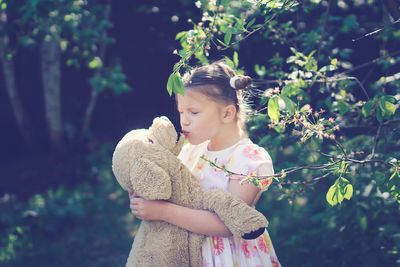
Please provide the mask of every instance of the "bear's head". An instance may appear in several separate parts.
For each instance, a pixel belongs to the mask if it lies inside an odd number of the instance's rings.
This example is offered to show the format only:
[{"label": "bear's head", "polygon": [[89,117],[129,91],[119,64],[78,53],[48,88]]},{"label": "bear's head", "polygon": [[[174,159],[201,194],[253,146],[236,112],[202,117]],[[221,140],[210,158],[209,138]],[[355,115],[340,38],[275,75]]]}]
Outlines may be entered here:
[{"label": "bear's head", "polygon": [[[138,129],[128,132],[118,143],[113,154],[112,163],[112,169],[116,178],[123,189],[127,191],[133,191],[135,186],[134,183],[142,183],[138,180],[140,176],[144,179],[152,179],[152,184],[157,184],[157,180],[151,177],[157,177],[164,185],[168,185],[166,174],[154,160],[148,160],[152,155],[157,154],[160,161],[170,152],[176,156],[180,153],[184,142],[183,135],[177,140],[178,136],[174,127],[167,117],[158,117],[153,120],[152,126],[148,129]],[[170,193],[166,189],[166,194],[161,197],[158,193],[158,197],[165,199]]]}]

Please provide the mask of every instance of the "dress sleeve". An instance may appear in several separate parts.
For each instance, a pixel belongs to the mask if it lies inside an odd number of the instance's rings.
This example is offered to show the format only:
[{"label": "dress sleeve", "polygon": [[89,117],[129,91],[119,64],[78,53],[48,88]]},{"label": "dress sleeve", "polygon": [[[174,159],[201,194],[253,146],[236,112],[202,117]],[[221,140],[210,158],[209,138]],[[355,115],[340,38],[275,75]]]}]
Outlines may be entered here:
[{"label": "dress sleeve", "polygon": [[[234,161],[230,169],[233,172],[240,174],[255,176],[268,176],[274,174],[273,164],[270,156],[266,150],[262,148],[255,144],[248,144],[239,147],[235,152],[233,156],[234,157]],[[272,177],[268,178],[259,180],[259,184],[258,186],[260,190],[255,199],[253,205],[257,202],[260,197],[262,192],[266,191],[270,185],[272,181]],[[231,176],[231,179],[236,179],[240,180],[244,178],[243,176]]]}]

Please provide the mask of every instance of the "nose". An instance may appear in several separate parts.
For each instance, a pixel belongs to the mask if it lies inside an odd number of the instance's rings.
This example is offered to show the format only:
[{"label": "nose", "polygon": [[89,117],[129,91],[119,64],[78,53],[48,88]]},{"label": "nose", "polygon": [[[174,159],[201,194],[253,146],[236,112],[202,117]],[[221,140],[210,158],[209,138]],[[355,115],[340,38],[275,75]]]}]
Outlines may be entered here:
[{"label": "nose", "polygon": [[189,124],[190,123],[188,118],[186,114],[185,113],[184,111],[182,114],[181,112],[180,120],[181,126],[188,126]]}]

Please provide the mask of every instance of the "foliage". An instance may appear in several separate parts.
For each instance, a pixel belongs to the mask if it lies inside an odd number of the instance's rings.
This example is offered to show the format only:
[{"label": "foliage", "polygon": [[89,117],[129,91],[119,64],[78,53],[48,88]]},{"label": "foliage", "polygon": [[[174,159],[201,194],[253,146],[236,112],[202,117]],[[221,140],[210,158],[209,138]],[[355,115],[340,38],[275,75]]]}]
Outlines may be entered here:
[{"label": "foliage", "polygon": [[132,240],[129,233],[135,231],[133,217],[129,212],[128,196],[115,181],[110,168],[110,157],[112,146],[108,143],[97,149],[96,153],[88,154],[87,159],[90,168],[84,174],[92,179],[70,188],[63,186],[48,190],[44,193],[37,193],[25,201],[18,200],[15,195],[7,195],[1,200],[0,223],[0,261],[2,266],[25,266],[29,261],[42,266],[69,266],[73,264],[79,266],[123,266],[126,260]]},{"label": "foliage", "polygon": [[[167,83],[168,93],[185,93],[180,77],[183,71],[190,71],[192,64],[222,58],[241,75],[245,70],[254,78],[255,94],[249,96],[255,112],[248,124],[248,132],[253,141],[266,148],[273,159],[276,172],[273,177],[243,177],[249,181],[259,185],[266,181],[274,181],[256,207],[265,214],[270,222],[269,231],[282,266],[393,266],[400,263],[400,220],[399,212],[400,172],[399,63],[400,59],[398,22],[387,13],[393,10],[384,6],[388,1],[313,0],[307,1],[274,0],[216,1],[201,0],[196,2],[181,0],[183,9],[179,17],[191,16],[186,30],[176,33],[176,39],[182,47],[174,51],[178,61],[173,68]],[[112,178],[110,167],[111,146],[88,147],[92,151],[86,160],[91,168],[84,168],[84,180],[74,187],[63,185],[41,192],[36,192],[26,201],[13,194],[6,194],[0,198],[0,262],[2,266],[27,266],[33,262],[41,266],[65,265],[112,266],[124,265],[131,241],[128,235],[135,231],[126,196]],[[106,34],[113,26],[106,13],[105,1],[0,0],[1,16],[1,36],[10,35],[10,46],[5,59],[12,61],[21,51],[38,47],[43,40],[56,37],[62,52],[62,59],[66,66],[89,72],[91,76],[89,83],[96,92],[111,90],[118,94],[129,89],[121,66],[103,55],[103,49],[115,41]],[[168,3],[168,11],[162,16],[169,16],[175,6]],[[43,179],[55,174],[46,172]]]},{"label": "foliage", "polygon": [[[0,29],[0,35],[10,37],[13,41],[7,49],[7,60],[12,60],[15,55],[25,50],[39,47],[44,43],[52,40],[56,42],[57,51],[62,51],[59,59],[68,67],[73,67],[84,71],[91,72],[91,76],[88,80],[88,84],[94,92],[86,109],[83,126],[77,124],[75,128],[82,128],[80,135],[82,136],[89,126],[97,94],[107,89],[118,95],[132,89],[127,83],[121,64],[115,62],[114,58],[106,58],[106,48],[115,43],[115,39],[110,37],[107,33],[113,26],[110,20],[111,2],[99,0],[95,1],[68,1],[60,0],[52,1],[46,0],[22,1],[16,0],[11,2],[3,8],[2,14],[3,18],[0,22],[0,26],[4,24]],[[6,4],[7,0],[2,0],[0,3]],[[60,77],[52,77],[58,81]]]},{"label": "foliage", "polygon": [[[198,1],[197,6],[202,9],[202,18],[197,22],[191,21],[193,29],[178,33],[175,38],[180,41],[181,49],[175,52],[180,58],[171,75],[175,75],[182,69],[189,72],[195,58],[200,63],[206,63],[211,55],[221,53],[238,55],[247,60],[243,67],[254,72],[259,77],[253,81],[258,90],[259,102],[254,105],[255,112],[248,124],[250,137],[270,152],[277,172],[270,177],[243,177],[249,181],[274,178],[277,186],[271,186],[270,194],[280,200],[286,199],[289,207],[283,210],[284,204],[269,197],[257,206],[272,215],[271,231],[276,241],[278,253],[285,255],[281,263],[296,266],[335,265],[348,266],[360,263],[364,266],[373,266],[399,263],[398,214],[400,200],[399,181],[400,98],[398,65],[400,61],[398,48],[400,41],[399,29],[382,4],[374,1],[247,1]],[[180,93],[185,90],[177,83],[169,92]],[[369,244],[355,248],[357,243],[344,240],[358,240],[360,244]],[[379,216],[390,216],[390,221],[380,220]],[[326,203],[339,206],[334,208],[325,207]],[[303,248],[294,253],[293,247]],[[223,170],[225,166],[214,166]],[[332,252],[326,249],[333,246]],[[344,199],[352,201],[345,204]],[[306,224],[311,219],[311,225]]]}]

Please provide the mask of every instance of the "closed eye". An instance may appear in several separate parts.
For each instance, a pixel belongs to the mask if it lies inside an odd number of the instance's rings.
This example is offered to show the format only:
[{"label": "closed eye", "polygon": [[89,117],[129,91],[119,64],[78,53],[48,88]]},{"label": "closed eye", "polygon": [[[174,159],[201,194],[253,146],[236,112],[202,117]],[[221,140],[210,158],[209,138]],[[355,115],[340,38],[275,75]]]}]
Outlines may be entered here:
[{"label": "closed eye", "polygon": [[154,143],[152,139],[148,138],[148,142],[152,144]]}]

